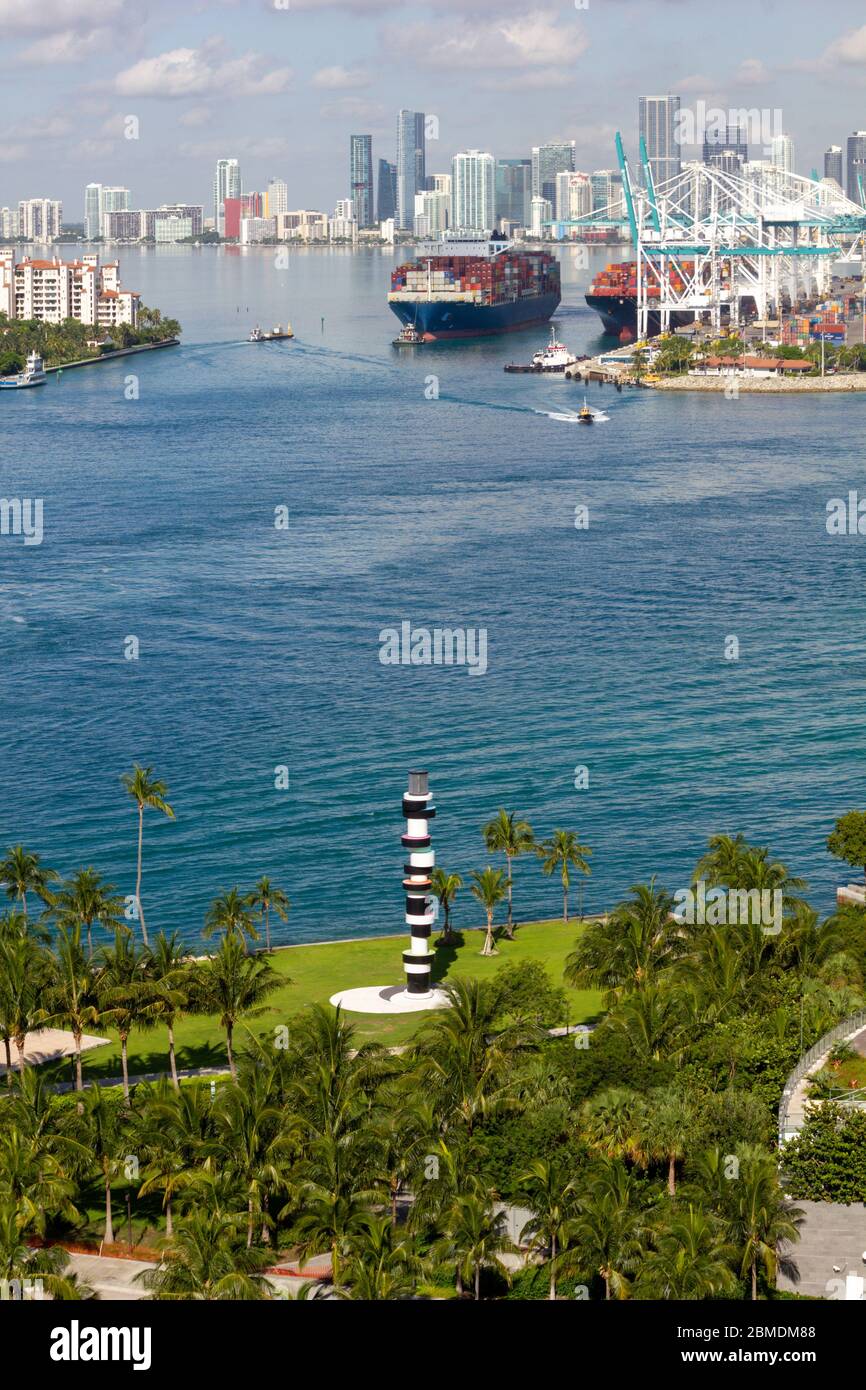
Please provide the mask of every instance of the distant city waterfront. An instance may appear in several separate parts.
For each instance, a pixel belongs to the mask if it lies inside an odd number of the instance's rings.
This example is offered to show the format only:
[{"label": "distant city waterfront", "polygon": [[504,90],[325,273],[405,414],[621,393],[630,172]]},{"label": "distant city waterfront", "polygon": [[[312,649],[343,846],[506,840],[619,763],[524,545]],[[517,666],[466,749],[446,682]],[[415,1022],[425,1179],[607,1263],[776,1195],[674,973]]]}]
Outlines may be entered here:
[{"label": "distant city waterfront", "polygon": [[[290,250],[287,270],[276,270],[273,249],[166,247],[122,250],[123,282],[182,322],[183,347],[70,374],[5,401],[6,494],[44,499],[44,541],[36,548],[4,534],[0,546],[7,679],[3,684],[6,794],[0,813],[0,843],[23,842],[65,873],[92,862],[125,894],[134,891],[135,821],[118,779],[133,759],[153,765],[168,784],[178,819],[148,824],[144,890],[149,923],[195,938],[216,892],[268,872],[293,901],[288,924],[272,923],[275,943],[401,931],[396,803],[408,766],[429,767],[436,789],[438,862],[464,875],[486,862],[479,828],[502,804],[530,820],[539,836],[568,827],[595,850],[583,904],[597,911],[655,872],[671,891],[684,885],[709,833],[745,831],[810,880],[814,905],[829,910],[840,871],[823,850],[834,817],[862,801],[865,671],[859,627],[863,569],[858,537],[828,535],[825,504],[854,486],[862,430],[858,401],[836,396],[725,399],[589,388],[610,419],[586,434],[553,417],[582,403],[581,388],[561,381],[505,376],[502,365],[541,346],[546,330],[396,353],[390,346],[397,323],[385,304],[393,251]],[[380,632],[402,626],[486,630],[486,671],[475,680],[458,667],[381,664]],[[603,247],[583,257],[563,249],[559,334],[576,354],[603,345],[582,294],[597,268],[621,254]],[[515,916],[552,916],[560,910],[558,889],[529,858],[515,869]],[[294,343],[248,345],[249,329],[291,320]],[[340,891],[322,893],[322,865],[340,862]],[[479,925],[466,892],[456,903],[456,925]],[[739,660],[725,660],[729,636],[738,637]],[[138,638],[138,660],[124,659],[129,636]],[[278,507],[288,508],[288,529],[274,526]],[[588,507],[588,527],[575,527],[577,507]]]}]

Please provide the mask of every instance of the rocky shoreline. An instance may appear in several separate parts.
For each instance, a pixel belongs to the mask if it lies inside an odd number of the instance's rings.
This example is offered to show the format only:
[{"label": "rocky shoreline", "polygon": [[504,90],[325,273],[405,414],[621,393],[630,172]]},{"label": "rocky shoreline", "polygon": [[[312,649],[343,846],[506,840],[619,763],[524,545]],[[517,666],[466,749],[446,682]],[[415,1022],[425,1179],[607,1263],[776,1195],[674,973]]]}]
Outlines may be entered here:
[{"label": "rocky shoreline", "polygon": [[687,391],[724,393],[726,389],[731,393],[731,382],[735,383],[737,394],[754,393],[788,393],[849,391],[866,391],[866,371],[796,379],[783,377],[765,378],[750,378],[738,375],[706,377],[685,376],[664,378],[658,381],[644,384],[655,390],[672,391]]}]

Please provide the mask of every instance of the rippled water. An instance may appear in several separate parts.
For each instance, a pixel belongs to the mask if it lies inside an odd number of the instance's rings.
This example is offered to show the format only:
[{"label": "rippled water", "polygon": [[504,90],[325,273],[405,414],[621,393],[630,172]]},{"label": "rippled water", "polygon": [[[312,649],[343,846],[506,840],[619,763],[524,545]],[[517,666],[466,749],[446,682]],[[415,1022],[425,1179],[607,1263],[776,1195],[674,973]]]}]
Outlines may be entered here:
[{"label": "rippled water", "polygon": [[[123,251],[123,280],[184,324],[184,348],[63,375],[42,390],[2,396],[2,495],[45,498],[45,543],[0,538],[3,762],[1,841],[22,840],[64,871],[93,862],[125,892],[134,890],[135,816],[117,780],[134,760],[152,764],[168,782],[178,819],[146,818],[144,899],[150,924],[197,933],[213,894],[266,872],[287,889],[294,907],[274,938],[299,941],[402,930],[400,798],[409,766],[428,766],[439,812],[434,837],[440,863],[463,874],[485,862],[479,827],[503,803],[529,818],[540,835],[571,827],[595,850],[585,905],[601,908],[654,872],[672,889],[683,884],[709,833],[740,830],[771,847],[811,882],[815,903],[828,910],[845,871],[823,849],[834,816],[864,800],[863,538],[827,536],[825,503],[862,481],[862,399],[676,396],[592,389],[589,402],[611,418],[589,431],[552,418],[583,403],[575,385],[502,374],[504,362],[529,356],[545,331],[400,353],[389,347],[398,325],[385,306],[389,256],[300,251],[278,272],[269,251]],[[489,669],[482,678],[460,668],[382,666],[378,633],[407,620],[416,626],[486,627]],[[578,352],[599,342],[575,269],[567,263],[560,335]],[[516,867],[515,914],[557,914],[562,897],[531,859]],[[248,327],[290,317],[298,336],[293,344],[247,345]],[[575,766],[589,767],[589,790],[574,790]],[[140,399],[124,399],[128,373],[139,375]],[[124,659],[126,636],[139,638],[140,660]],[[589,506],[589,529],[575,530],[576,505]],[[289,767],[289,791],[274,788],[276,766]],[[724,660],[727,636],[739,638],[740,660]],[[278,506],[289,506],[289,531],[274,528]],[[457,921],[475,922],[465,891]]]}]

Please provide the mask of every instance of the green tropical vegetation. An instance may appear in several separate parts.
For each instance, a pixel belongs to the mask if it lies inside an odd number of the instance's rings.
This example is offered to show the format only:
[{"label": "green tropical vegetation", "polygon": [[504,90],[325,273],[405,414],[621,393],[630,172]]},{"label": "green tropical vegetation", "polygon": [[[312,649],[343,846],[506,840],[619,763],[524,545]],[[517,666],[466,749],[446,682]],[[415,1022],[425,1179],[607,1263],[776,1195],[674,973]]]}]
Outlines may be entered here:
[{"label": "green tropical vegetation", "polygon": [[66,363],[99,358],[107,351],[177,338],[181,333],[181,326],[176,319],[163,317],[160,311],[140,305],[136,329],[126,324],[103,329],[68,318],[58,325],[35,320],[9,319],[6,314],[0,312],[0,375],[7,375],[22,370],[29,352],[35,351],[41,355],[47,366],[61,366]]}]

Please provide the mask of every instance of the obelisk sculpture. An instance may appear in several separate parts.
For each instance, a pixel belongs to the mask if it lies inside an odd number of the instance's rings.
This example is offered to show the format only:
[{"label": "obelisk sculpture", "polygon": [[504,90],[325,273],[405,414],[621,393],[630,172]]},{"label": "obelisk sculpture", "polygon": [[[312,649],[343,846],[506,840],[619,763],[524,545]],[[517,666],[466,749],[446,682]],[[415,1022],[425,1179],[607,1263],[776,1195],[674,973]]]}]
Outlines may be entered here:
[{"label": "obelisk sculpture", "polygon": [[430,937],[435,915],[427,897],[431,888],[431,874],[436,856],[432,849],[428,823],[436,814],[428,787],[428,771],[409,771],[408,790],[403,797],[402,810],[406,820],[406,830],[400,840],[408,855],[408,862],[404,863],[405,919],[410,932],[409,950],[403,952],[403,965],[409,994],[419,998],[432,996],[431,969],[434,955],[430,948]]}]

